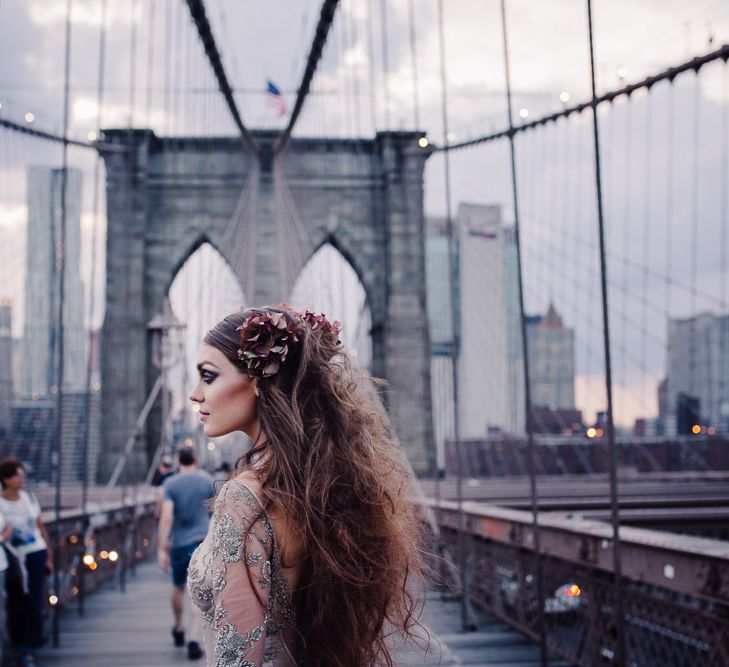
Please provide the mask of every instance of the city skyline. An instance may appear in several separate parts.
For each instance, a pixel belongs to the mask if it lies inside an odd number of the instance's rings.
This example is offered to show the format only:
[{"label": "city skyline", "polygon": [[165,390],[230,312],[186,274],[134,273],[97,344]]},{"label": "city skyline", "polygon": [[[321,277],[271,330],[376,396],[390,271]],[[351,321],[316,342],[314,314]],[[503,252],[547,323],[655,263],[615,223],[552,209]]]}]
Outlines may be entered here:
[{"label": "city skyline", "polygon": [[[720,135],[727,104],[721,67],[708,66],[697,77],[679,76],[669,94],[668,86],[656,86],[649,97],[641,93],[601,113],[611,310],[613,324],[616,420],[626,427],[637,417],[657,414],[656,387],[667,371],[666,344],[670,318],[727,310],[719,235],[721,143],[711,139]],[[575,328],[578,365],[576,391],[587,415],[605,408],[597,281],[583,277],[596,266],[597,248],[591,178],[590,121],[585,115],[517,138],[517,172],[521,190],[526,311],[543,312],[551,299]],[[596,7],[599,88],[604,90],[641,77],[709,49],[709,32],[717,44],[726,41],[727,15],[708,2],[685,7],[676,1],[657,10],[648,1]],[[569,92],[571,102],[587,97],[584,5],[560,1],[547,12],[518,2],[508,4],[510,21],[521,26],[512,43],[516,114],[526,108],[530,118],[560,108],[559,92]],[[448,3],[446,41],[450,120],[455,141],[505,126],[500,37],[492,21],[484,20],[496,10],[460,2]],[[38,110],[39,100],[57,110],[59,63],[49,57],[60,43],[64,3],[9,2],[1,10],[18,28],[4,46],[12,56],[1,63],[3,116],[21,119],[26,107],[36,107],[36,126],[58,130],[59,119]],[[312,104],[302,118],[301,134],[330,130],[347,135],[355,130],[350,99],[328,105],[322,101],[356,80],[364,94],[370,56],[364,46],[368,11],[353,5],[337,16],[353,25],[352,43],[326,52],[313,93]],[[25,222],[27,215],[24,169],[51,153],[31,141],[6,146],[23,166],[0,165],[5,185],[0,203],[0,245],[5,267],[5,296],[13,298],[16,337],[25,321],[22,296]],[[452,154],[452,206],[464,201],[500,205],[505,223],[513,223],[506,143]],[[99,28],[94,3],[79,3],[73,21],[71,132],[82,138],[96,127],[94,58],[89,58]],[[436,4],[424,6],[416,18],[421,123],[434,143],[441,143]],[[406,13],[390,2],[390,121],[393,126],[414,124]],[[176,117],[159,90],[147,99],[144,78],[140,73],[133,120],[142,126],[146,120],[161,133],[199,131],[194,115]],[[94,161],[75,150],[71,160],[85,172],[81,220],[86,301],[89,297]],[[128,123],[128,83],[124,66],[109,69],[103,125]],[[426,166],[425,214],[443,215],[445,207],[442,155],[435,154]],[[691,159],[677,160],[672,180],[663,171],[669,159],[667,109],[672,95],[675,106],[674,156],[693,156],[691,122],[698,107],[701,122],[697,171]],[[240,88],[255,89],[261,65],[243,45],[224,51]],[[278,39],[305,46],[316,16],[301,3],[291,3],[292,13],[303,17],[299,25],[286,25]],[[556,26],[553,36],[570,30],[581,36],[548,50],[535,68],[530,53],[547,38],[539,32],[545,21]],[[94,289],[96,305],[92,326],[100,326],[104,294],[104,220],[100,217],[96,251],[100,264]],[[276,124],[256,95],[242,92],[237,96],[246,120],[270,128]],[[287,64],[290,48],[269,67],[288,98],[300,72]],[[122,8],[111,9],[117,30],[109,35],[109,56],[124,52],[129,21]],[[697,252],[701,259],[694,278],[684,249],[690,247],[693,219],[703,222]],[[220,102],[213,99],[215,132],[233,132]],[[662,249],[662,230],[670,216],[674,230],[672,263]],[[210,16],[222,45],[233,41],[220,11]],[[376,97],[375,125],[382,129],[386,117],[382,92]],[[241,23],[239,9],[226,3],[227,25]],[[264,8],[252,8],[246,26],[263,20]],[[373,131],[363,104],[361,134]],[[29,58],[17,60],[32,44],[40,45]],[[381,79],[380,52],[370,55]],[[649,245],[648,266],[641,269],[645,245]],[[198,80],[179,78],[180,85],[198,85]],[[693,182],[699,182],[698,196],[691,192]],[[645,26],[656,36],[646,41]],[[645,270],[652,275],[643,287]]]}]

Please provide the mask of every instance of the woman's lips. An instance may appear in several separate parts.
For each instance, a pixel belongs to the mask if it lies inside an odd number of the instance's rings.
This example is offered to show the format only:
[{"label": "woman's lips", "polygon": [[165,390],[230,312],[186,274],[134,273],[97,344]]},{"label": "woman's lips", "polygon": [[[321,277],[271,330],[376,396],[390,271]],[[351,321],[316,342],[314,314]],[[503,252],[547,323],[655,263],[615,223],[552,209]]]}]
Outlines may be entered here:
[{"label": "woman's lips", "polygon": [[206,421],[205,420],[209,415],[209,413],[201,410],[199,413],[201,422],[202,421]]}]

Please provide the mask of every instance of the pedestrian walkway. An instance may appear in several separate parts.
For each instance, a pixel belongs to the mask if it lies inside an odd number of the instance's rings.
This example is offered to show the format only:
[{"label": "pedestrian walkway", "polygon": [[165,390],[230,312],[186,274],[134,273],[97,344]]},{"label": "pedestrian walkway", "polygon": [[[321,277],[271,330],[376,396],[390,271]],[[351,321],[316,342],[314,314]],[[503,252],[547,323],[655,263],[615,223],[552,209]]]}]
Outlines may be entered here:
[{"label": "pedestrian walkway", "polygon": [[[75,609],[70,609],[61,616],[61,644],[59,648],[46,647],[38,655],[38,667],[67,667],[82,665],[93,667],[165,667],[186,664],[204,664],[204,660],[194,663],[187,660],[185,649],[173,647],[170,632],[171,622],[169,577],[161,573],[153,561],[138,565],[135,575],[129,577],[125,593],[120,592],[116,586],[109,584],[87,598],[84,616],[79,616]],[[492,619],[486,618],[476,633],[459,633],[460,617],[457,602],[442,601],[437,594],[431,594],[427,600],[424,622],[431,635],[428,652],[405,646],[395,649],[397,664],[409,667],[437,665],[465,665],[483,667],[538,667],[538,648],[506,626]]]}]

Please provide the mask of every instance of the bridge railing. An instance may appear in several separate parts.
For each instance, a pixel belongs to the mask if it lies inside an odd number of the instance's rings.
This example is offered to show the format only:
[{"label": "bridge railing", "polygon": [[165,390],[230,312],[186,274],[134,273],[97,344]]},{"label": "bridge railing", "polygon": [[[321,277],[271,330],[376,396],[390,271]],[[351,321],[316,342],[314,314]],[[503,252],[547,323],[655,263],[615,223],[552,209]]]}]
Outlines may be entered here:
[{"label": "bridge railing", "polygon": [[49,591],[51,606],[66,606],[77,599],[82,612],[84,596],[111,579],[118,578],[120,585],[124,586],[127,574],[137,562],[148,557],[156,524],[154,495],[149,494],[133,504],[129,502],[116,502],[99,505],[85,512],[79,508],[62,511],[60,521],[56,522],[54,512],[44,512],[43,519],[58,551],[58,590]]},{"label": "bridge railing", "polygon": [[[463,507],[465,514],[468,589],[471,603],[490,612],[537,641],[541,614],[546,621],[548,649],[577,665],[613,665],[616,654],[615,589],[613,578],[612,529],[608,523],[560,518],[542,514],[539,519],[545,602],[540,611],[536,588],[536,560],[531,513],[465,501]],[[626,637],[627,665],[717,666],[729,664],[729,551],[725,542],[625,527],[620,529],[623,583],[621,589]],[[428,500],[440,530],[447,556],[456,553],[459,521],[457,502]]]}]

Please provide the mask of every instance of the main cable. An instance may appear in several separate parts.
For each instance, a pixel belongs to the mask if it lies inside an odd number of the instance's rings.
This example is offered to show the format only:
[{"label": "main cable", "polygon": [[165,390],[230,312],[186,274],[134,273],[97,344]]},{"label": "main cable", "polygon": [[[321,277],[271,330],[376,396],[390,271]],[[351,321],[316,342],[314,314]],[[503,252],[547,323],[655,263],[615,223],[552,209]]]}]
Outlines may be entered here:
[{"label": "main cable", "polygon": [[312,80],[323,51],[339,0],[324,0],[315,34],[307,61],[301,84],[297,92],[297,96],[288,124],[274,146],[274,155],[284,150],[290,139],[292,131],[303,107],[304,102],[309,92]]},{"label": "main cable", "polygon": [[250,133],[243,123],[242,119],[234,98],[233,91],[228,80],[205,10],[203,0],[186,0],[192,18],[197,28],[199,37],[202,42],[214,73],[217,79],[220,91],[223,95],[234,122],[240,133],[244,146],[253,154],[258,155],[258,150]]}]

